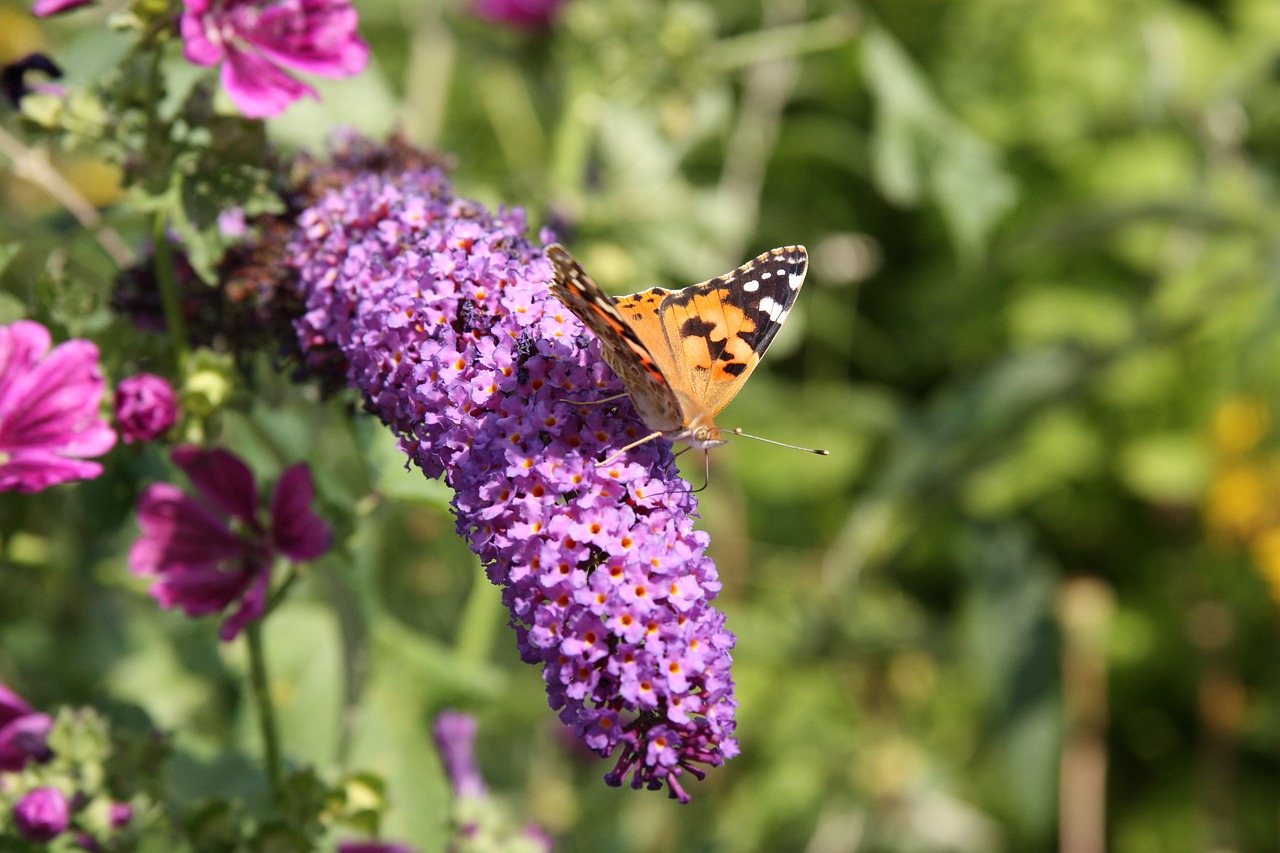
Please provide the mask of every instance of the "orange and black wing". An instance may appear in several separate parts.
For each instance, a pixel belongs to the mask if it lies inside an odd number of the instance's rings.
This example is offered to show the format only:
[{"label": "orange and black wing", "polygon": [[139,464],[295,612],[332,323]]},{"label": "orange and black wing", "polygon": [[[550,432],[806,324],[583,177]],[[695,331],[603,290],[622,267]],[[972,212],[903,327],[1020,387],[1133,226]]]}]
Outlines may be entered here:
[{"label": "orange and black wing", "polygon": [[[620,378],[646,424],[655,431],[669,432],[681,429],[684,424],[681,408],[662,367],[671,367],[669,353],[656,354],[620,311],[613,298],[604,293],[563,246],[551,243],[545,251],[553,266],[554,274],[550,289],[599,339],[603,357]],[[656,304],[652,318],[658,317]]]},{"label": "orange and black wing", "polygon": [[739,391],[778,333],[799,294],[807,269],[807,250],[802,246],[789,246],[771,250],[726,275],[665,295],[658,309],[663,329],[672,351],[673,371],[681,378],[679,388],[715,417]]}]

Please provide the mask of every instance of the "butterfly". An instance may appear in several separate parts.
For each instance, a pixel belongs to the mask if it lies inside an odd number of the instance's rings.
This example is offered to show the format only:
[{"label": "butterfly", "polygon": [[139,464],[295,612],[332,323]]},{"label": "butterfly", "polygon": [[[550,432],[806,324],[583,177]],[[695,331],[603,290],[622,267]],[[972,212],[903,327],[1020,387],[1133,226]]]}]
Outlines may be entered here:
[{"label": "butterfly", "polygon": [[[623,383],[639,414],[652,433],[613,454],[603,465],[629,449],[659,437],[703,450],[726,443],[714,420],[740,390],[776,336],[799,294],[809,263],[804,246],[785,246],[765,253],[725,275],[678,290],[654,288],[614,299],[607,295],[563,246],[553,243],[544,249],[554,268],[550,291],[598,337],[604,358]],[[738,429],[728,433],[748,437]]]}]

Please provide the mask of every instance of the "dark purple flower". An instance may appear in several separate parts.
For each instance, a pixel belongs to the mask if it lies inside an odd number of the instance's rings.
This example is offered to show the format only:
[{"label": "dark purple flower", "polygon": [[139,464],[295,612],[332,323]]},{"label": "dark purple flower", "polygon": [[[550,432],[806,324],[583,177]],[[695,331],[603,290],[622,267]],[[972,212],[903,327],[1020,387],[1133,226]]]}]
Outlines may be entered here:
[{"label": "dark purple flower", "polygon": [[549,26],[557,17],[566,0],[473,0],[471,9],[473,15],[487,20],[506,24],[526,29],[537,29]]},{"label": "dark purple flower", "polygon": [[36,0],[32,8],[32,14],[38,17],[46,17],[69,11],[90,4],[95,0]]},{"label": "dark purple flower", "polygon": [[234,604],[238,605],[223,623],[219,634],[224,641],[234,639],[248,622],[261,617],[265,608],[273,561],[280,553],[295,561],[313,560],[327,551],[333,538],[329,527],[310,508],[314,493],[310,472],[304,463],[285,470],[272,494],[268,526],[260,522],[258,492],[252,472],[240,458],[222,449],[207,450],[186,446],[174,449],[172,459],[188,476],[203,500],[190,497],[171,484],[154,484],[145,490],[139,502],[138,520],[143,533],[130,549],[129,564],[134,574],[159,576],[149,591],[164,607],[180,606],[190,617],[221,611]]},{"label": "dark purple flower", "polygon": [[38,71],[53,79],[57,79],[63,76],[62,70],[46,54],[34,53],[6,65],[0,71],[0,93],[13,109],[20,109],[23,97],[36,92],[44,92],[60,94],[66,90],[55,84],[43,83],[29,84],[27,78],[32,71]]},{"label": "dark purple flower", "polygon": [[477,725],[473,715],[447,710],[437,716],[433,729],[434,738],[456,797],[488,797],[488,792],[475,760],[474,747]]},{"label": "dark purple flower", "polygon": [[474,202],[454,197],[442,172],[432,169],[357,176],[303,213],[292,252],[307,310],[298,324],[300,344],[330,365],[335,351],[345,356],[348,381],[363,393],[369,407],[400,435],[401,446],[430,477],[442,476],[453,489],[457,528],[480,558],[491,581],[501,586],[523,660],[541,664],[550,703],[581,740],[602,756],[618,756],[607,782],[670,788],[673,797],[689,799],[679,781],[686,772],[698,776],[736,754],[731,651],[735,640],[711,602],[721,588],[702,533],[692,529],[696,501],[678,474],[669,444],[650,441],[603,468],[596,461],[649,432],[628,400],[599,406],[568,402],[611,396],[622,389],[579,320],[549,294],[550,263],[524,236],[525,223],[519,210],[492,214]]},{"label": "dark purple flower", "polygon": [[25,795],[14,807],[13,812],[14,821],[21,835],[32,842],[43,843],[51,841],[67,829],[69,823],[70,811],[68,800],[59,789],[51,787],[42,787],[34,789]]},{"label": "dark purple flower", "polygon": [[301,96],[317,97],[314,89],[283,70],[288,69],[336,79],[358,74],[366,65],[370,51],[357,32],[358,16],[348,0],[185,0],[181,26],[186,58],[201,67],[222,64],[220,80],[239,110],[250,119],[277,115]]},{"label": "dark purple flower", "polygon": [[417,849],[398,843],[374,841],[349,841],[338,844],[338,853],[418,853]]},{"label": "dark purple flower", "polygon": [[53,720],[49,715],[35,712],[29,704],[4,684],[0,682],[0,771],[19,771],[30,762],[43,763],[52,758],[53,754],[47,743],[47,736],[53,725]]},{"label": "dark purple flower", "polygon": [[46,327],[32,321],[20,321],[0,328],[0,491],[35,492],[69,480],[91,479],[101,475],[102,465],[84,459],[99,456],[113,448],[117,437],[98,412],[106,384],[98,367],[98,349],[91,341],[72,339],[49,351],[51,339]]},{"label": "dark purple flower", "polygon": [[176,422],[178,414],[177,398],[171,385],[162,377],[147,372],[120,381],[115,392],[115,417],[121,436],[126,443],[137,441],[149,441],[163,434]]}]

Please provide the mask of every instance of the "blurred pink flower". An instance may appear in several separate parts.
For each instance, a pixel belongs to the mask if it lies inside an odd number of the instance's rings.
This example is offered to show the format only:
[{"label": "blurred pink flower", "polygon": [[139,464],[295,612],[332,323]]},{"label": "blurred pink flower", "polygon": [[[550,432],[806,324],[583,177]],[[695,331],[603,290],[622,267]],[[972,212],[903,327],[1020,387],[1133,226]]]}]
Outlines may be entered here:
[{"label": "blurred pink flower", "polygon": [[68,828],[70,817],[70,807],[66,796],[55,787],[41,787],[30,791],[14,806],[13,813],[14,823],[20,834],[28,840],[39,843],[50,842]]},{"label": "blurred pink flower", "polygon": [[250,119],[277,115],[301,96],[317,97],[314,89],[286,72],[285,68],[332,78],[349,77],[365,69],[370,51],[357,32],[358,17],[348,0],[184,0],[181,33],[187,59],[200,66],[213,66],[222,63],[221,81],[239,110]]},{"label": "blurred pink flower", "polygon": [[280,553],[298,562],[317,558],[329,549],[333,536],[327,524],[309,508],[315,494],[310,473],[305,463],[288,468],[277,483],[269,508],[270,527],[259,522],[258,493],[253,474],[243,460],[228,451],[184,446],[172,451],[172,460],[186,473],[203,500],[190,497],[169,483],[151,484],[139,501],[138,521],[143,533],[130,549],[129,564],[134,574],[158,576],[149,593],[164,607],[180,606],[190,617],[219,612],[232,605],[239,604],[223,623],[219,634],[224,641],[234,639],[248,622],[264,614],[273,561]]},{"label": "blurred pink flower", "polygon": [[526,29],[535,29],[549,26],[557,17],[566,0],[472,0],[472,13],[477,17]]},{"label": "blurred pink flower", "polygon": [[44,763],[54,756],[47,744],[47,736],[54,722],[49,715],[35,712],[29,704],[4,684],[0,682],[0,771],[18,771],[31,762]]},{"label": "blurred pink flower", "polygon": [[165,433],[177,421],[178,409],[176,395],[168,381],[161,377],[150,373],[141,373],[120,381],[117,387],[114,401],[115,417],[121,436],[126,443],[137,441],[149,441]]},{"label": "blurred pink flower", "polygon": [[32,14],[38,17],[46,17],[66,12],[85,5],[90,5],[94,0],[36,0],[32,8]]},{"label": "blurred pink flower", "polygon": [[102,472],[102,465],[83,459],[103,455],[115,445],[116,435],[98,413],[105,386],[98,364],[98,348],[91,342],[73,338],[50,351],[51,338],[46,328],[32,321],[20,321],[0,328],[0,491],[36,492],[65,481],[97,478]]}]

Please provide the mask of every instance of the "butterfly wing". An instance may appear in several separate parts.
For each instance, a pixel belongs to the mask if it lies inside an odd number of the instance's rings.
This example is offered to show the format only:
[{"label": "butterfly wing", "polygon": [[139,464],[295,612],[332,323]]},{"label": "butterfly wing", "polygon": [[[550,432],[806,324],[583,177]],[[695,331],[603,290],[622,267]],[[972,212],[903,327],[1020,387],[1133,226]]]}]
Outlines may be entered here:
[{"label": "butterfly wing", "polygon": [[684,378],[682,390],[713,417],[730,402],[754,370],[781,327],[797,297],[807,270],[807,250],[802,246],[786,246],[765,253],[724,276],[666,294],[658,308],[665,338],[670,344],[673,374]]},{"label": "butterfly wing", "polygon": [[[653,430],[665,432],[678,431],[684,426],[681,407],[660,364],[672,369],[674,364],[666,347],[658,345],[659,357],[636,332],[633,326],[619,310],[613,299],[603,292],[566,249],[558,244],[550,244],[545,250],[554,270],[551,292],[599,338],[603,357],[621,380],[645,423]],[[653,304],[652,317],[646,326],[656,326],[658,304]]]}]

